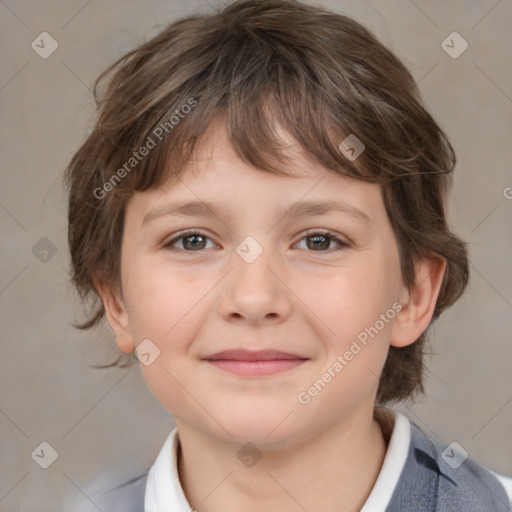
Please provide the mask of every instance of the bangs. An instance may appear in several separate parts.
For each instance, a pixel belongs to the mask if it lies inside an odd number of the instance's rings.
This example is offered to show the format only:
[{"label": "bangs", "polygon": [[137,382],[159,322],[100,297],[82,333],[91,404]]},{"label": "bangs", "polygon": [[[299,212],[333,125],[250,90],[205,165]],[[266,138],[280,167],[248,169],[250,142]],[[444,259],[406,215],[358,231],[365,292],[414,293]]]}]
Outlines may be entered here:
[{"label": "bangs", "polygon": [[[132,52],[112,66],[122,65],[109,86],[110,97],[116,96],[115,115],[109,111],[109,124],[99,122],[105,143],[110,140],[110,157],[99,176],[102,183],[125,165],[126,175],[112,190],[115,195],[125,198],[138,191],[159,187],[165,182],[179,179],[208,129],[221,119],[233,149],[243,162],[258,169],[284,176],[292,174],[293,165],[289,157],[290,142],[283,139],[283,130],[297,143],[304,156],[321,165],[347,176],[370,182],[382,183],[390,166],[382,154],[385,138],[373,135],[378,131],[382,132],[391,121],[382,116],[383,100],[366,84],[358,83],[353,76],[359,68],[346,69],[338,62],[336,71],[318,56],[296,48],[290,50],[278,36],[264,39],[250,32],[226,34],[222,43],[216,42],[216,51],[191,62],[178,62],[186,56],[175,54],[168,66],[138,57]],[[357,159],[351,160],[340,149],[340,144],[350,135],[355,135],[364,146],[364,150]],[[145,146],[151,146],[145,157],[135,162],[133,154]],[[141,95],[142,84],[137,88],[137,80],[151,84],[151,93]],[[210,46],[207,33],[197,44],[202,48]],[[126,91],[120,91],[117,83],[131,85]],[[314,70],[307,63],[313,58],[317,61]],[[98,103],[108,108],[108,101],[97,98]],[[404,157],[409,163],[412,155]],[[395,122],[399,117],[397,108]]]}]

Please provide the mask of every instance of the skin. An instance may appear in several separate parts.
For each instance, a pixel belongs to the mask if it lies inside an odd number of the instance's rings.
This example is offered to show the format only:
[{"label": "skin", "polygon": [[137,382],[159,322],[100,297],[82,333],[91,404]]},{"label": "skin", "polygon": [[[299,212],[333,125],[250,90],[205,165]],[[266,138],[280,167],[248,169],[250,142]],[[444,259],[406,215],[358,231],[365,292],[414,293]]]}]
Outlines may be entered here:
[{"label": "skin", "polygon": [[[396,241],[384,206],[380,186],[349,178],[315,164],[301,153],[296,142],[286,136],[294,177],[281,177],[249,167],[238,158],[230,146],[222,125],[212,126],[205,135],[204,142],[179,182],[133,195],[126,209],[121,256],[122,293],[113,292],[97,279],[96,284],[106,308],[107,317],[122,351],[131,352],[147,337],[160,349],[160,355],[151,365],[140,367],[153,394],[175,417],[181,448],[178,470],[188,502],[200,512],[277,510],[284,511],[353,511],[361,509],[378,476],[387,446],[380,427],[373,417],[378,381],[390,345],[402,347],[414,342],[429,325],[447,262],[441,257],[417,262],[417,287],[410,293],[402,283]],[[309,360],[294,369],[268,377],[240,377],[224,371],[200,359],[206,355],[232,348],[255,350],[273,349],[291,352]],[[398,301],[403,309],[306,405],[299,403],[297,394],[308,389],[349,347],[352,341]],[[290,207],[299,201],[326,201],[344,201],[363,211],[372,220],[369,227],[353,215],[337,211],[318,216],[297,217],[292,213],[276,218],[278,207]],[[185,200],[215,201],[227,210],[205,217],[161,216],[143,224],[144,217],[155,208]],[[264,250],[251,264],[242,259],[235,249],[250,234]],[[245,467],[236,454],[245,443],[252,442],[263,456],[253,467]],[[200,230],[207,238],[199,240],[200,250],[190,249],[194,240],[181,238],[174,242],[175,253],[163,246],[189,227]],[[334,252],[339,246],[333,239],[321,239],[317,249],[306,230],[328,230],[350,245]]]}]

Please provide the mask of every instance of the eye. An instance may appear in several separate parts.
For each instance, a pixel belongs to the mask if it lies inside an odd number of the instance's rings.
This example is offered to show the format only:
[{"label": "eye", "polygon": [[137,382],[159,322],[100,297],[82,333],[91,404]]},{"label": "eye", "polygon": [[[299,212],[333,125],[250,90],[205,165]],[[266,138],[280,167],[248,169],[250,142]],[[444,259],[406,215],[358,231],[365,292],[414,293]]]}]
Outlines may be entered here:
[{"label": "eye", "polygon": [[[193,230],[182,233],[178,236],[169,241],[164,244],[164,248],[168,249],[174,252],[181,250],[185,250],[187,252],[199,251],[205,248],[206,240],[209,240],[209,237],[199,231]],[[182,247],[185,249],[179,248],[175,248],[174,245],[178,242],[184,240]]]},{"label": "eye", "polygon": [[[314,252],[334,252],[350,246],[350,244],[340,239],[332,233],[328,231],[315,231],[311,230],[299,241],[306,240],[306,247]],[[200,251],[206,248],[206,241],[211,239],[205,234],[196,230],[190,230],[182,233],[165,243],[163,247],[174,252],[182,251],[189,252]],[[338,244],[339,247],[329,250],[327,250],[333,241]],[[175,247],[178,242],[182,242],[182,247]]]},{"label": "eye", "polygon": [[[310,231],[299,241],[306,240],[306,247],[309,249],[313,249],[313,252],[333,252],[338,251],[350,246],[350,244],[340,239],[332,233],[328,231]],[[327,251],[321,249],[329,249],[329,246],[332,241],[336,242],[340,247]]]}]

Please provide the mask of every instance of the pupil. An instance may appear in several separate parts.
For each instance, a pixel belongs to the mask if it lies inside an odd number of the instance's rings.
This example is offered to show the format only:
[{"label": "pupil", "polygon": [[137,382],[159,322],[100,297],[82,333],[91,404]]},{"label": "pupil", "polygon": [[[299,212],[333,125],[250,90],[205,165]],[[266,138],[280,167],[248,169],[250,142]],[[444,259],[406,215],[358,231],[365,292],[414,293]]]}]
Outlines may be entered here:
[{"label": "pupil", "polygon": [[[307,238],[315,240],[315,243],[312,244],[314,249],[315,248],[319,248],[317,247],[324,248],[328,248],[329,246],[329,237],[325,235],[315,235],[317,236],[312,236]],[[319,239],[323,239],[324,243],[317,244],[318,240]]]},{"label": "pupil", "polygon": [[[193,248],[196,248],[201,245],[201,242],[197,243],[197,239],[201,239],[203,238],[202,235],[188,235],[190,236],[186,237],[186,241],[190,241],[192,239],[196,240],[189,245]],[[204,239],[203,242],[204,244]]]}]

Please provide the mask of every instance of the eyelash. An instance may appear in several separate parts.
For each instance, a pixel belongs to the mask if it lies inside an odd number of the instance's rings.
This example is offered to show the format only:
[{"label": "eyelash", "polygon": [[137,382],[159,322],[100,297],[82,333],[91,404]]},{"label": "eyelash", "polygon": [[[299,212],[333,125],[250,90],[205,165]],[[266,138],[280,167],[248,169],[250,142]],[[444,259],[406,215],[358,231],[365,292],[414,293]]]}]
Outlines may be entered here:
[{"label": "eyelash", "polygon": [[[315,251],[309,250],[306,252],[316,252],[333,253],[350,247],[350,244],[340,239],[333,233],[327,230],[309,230],[299,241],[299,242],[306,238],[316,235],[325,236],[339,244],[339,247],[322,251]],[[180,252],[186,252],[191,253],[204,251],[206,249],[195,251],[176,248],[172,246],[178,241],[192,235],[200,235],[208,239],[211,239],[207,234],[197,230],[192,229],[183,232],[169,241],[164,243],[163,248],[175,253]]]}]

